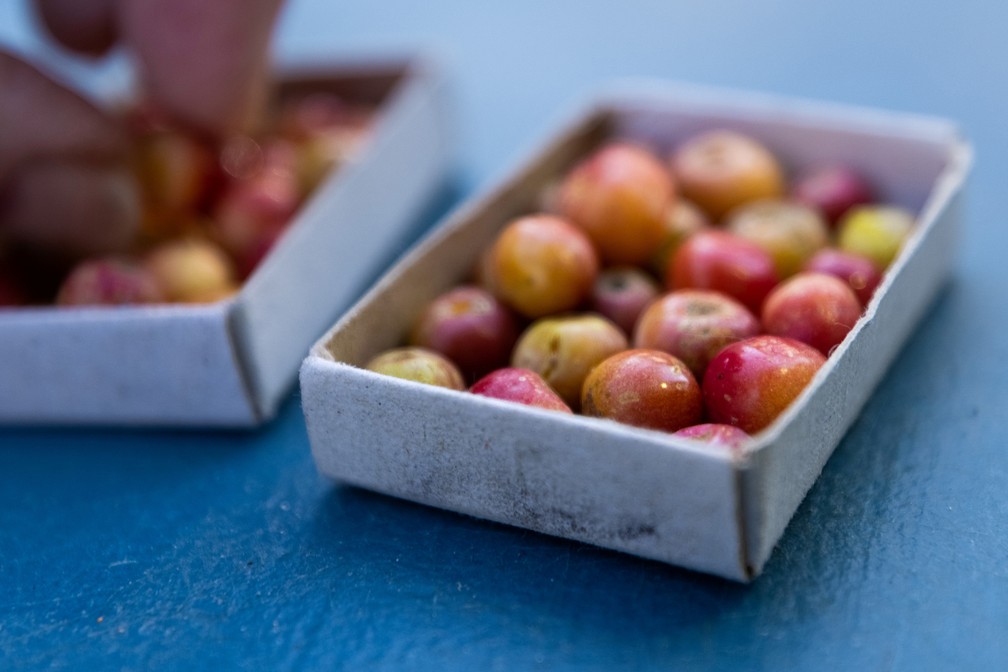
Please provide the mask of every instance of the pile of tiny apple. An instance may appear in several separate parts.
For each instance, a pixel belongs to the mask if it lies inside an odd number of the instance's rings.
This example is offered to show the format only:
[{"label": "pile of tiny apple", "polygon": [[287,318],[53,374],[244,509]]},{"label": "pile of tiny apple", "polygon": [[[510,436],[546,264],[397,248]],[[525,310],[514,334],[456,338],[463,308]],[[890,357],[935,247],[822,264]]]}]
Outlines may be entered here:
[{"label": "pile of tiny apple", "polygon": [[755,138],[731,130],[714,130],[685,139],[665,161],[647,147],[620,141],[607,142],[568,171],[539,200],[544,208],[508,222],[481,256],[472,280],[439,296],[423,309],[403,347],[382,353],[365,367],[385,374],[545,408],[608,419],[737,449],[772,422],[802,391],[856,323],[915,223],[911,213],[879,202],[874,188],[860,171],[844,164],[815,166],[790,179],[777,156]]},{"label": "pile of tiny apple", "polygon": [[123,119],[132,136],[132,165],[141,196],[139,230],[130,248],[118,255],[47,264],[43,273],[37,263],[23,263],[17,258],[34,254],[30,251],[0,252],[0,307],[54,303],[58,305],[103,305],[212,302],[229,296],[248,277],[285,230],[296,211],[325,176],[357,155],[366,140],[374,121],[374,108],[355,104],[328,92],[313,92],[282,101],[259,133],[212,141],[180,127],[153,110],[138,105],[124,112]]}]

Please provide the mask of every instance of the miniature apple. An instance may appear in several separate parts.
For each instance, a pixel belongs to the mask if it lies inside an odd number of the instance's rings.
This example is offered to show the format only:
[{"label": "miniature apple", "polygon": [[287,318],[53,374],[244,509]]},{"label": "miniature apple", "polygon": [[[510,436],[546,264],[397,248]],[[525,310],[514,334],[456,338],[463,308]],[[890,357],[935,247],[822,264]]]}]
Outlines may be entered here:
[{"label": "miniature apple", "polygon": [[632,334],[634,326],[643,310],[659,293],[659,287],[655,280],[648,274],[636,267],[612,267],[601,271],[594,284],[590,302],[591,309],[615,323],[626,334]]},{"label": "miniature apple", "polygon": [[580,404],[582,384],[592,368],[608,357],[627,348],[629,343],[620,328],[600,315],[584,314],[540,318],[523,333],[515,346],[511,361],[512,366],[531,370],[541,375],[554,391],[572,408],[576,410]]},{"label": "miniature apple", "polygon": [[726,228],[731,232],[760,246],[771,255],[779,277],[786,278],[799,271],[804,263],[816,252],[829,243],[829,231],[825,220],[811,207],[795,202],[773,199],[765,199],[745,204],[734,210],[728,216]]},{"label": "miniature apple", "polygon": [[299,197],[293,173],[282,170],[264,169],[254,177],[246,180],[233,180],[219,198],[208,226],[209,234],[234,258],[238,277],[247,278],[285,229],[299,204]]},{"label": "miniature apple", "polygon": [[101,258],[82,262],[75,267],[65,279],[57,294],[56,303],[63,306],[146,304],[164,302],[166,298],[154,275],[147,268],[126,259],[114,258]]},{"label": "miniature apple", "polygon": [[571,409],[562,400],[536,372],[527,369],[515,368],[502,368],[488,374],[471,386],[470,391],[474,394],[572,414]]},{"label": "miniature apple", "polygon": [[849,166],[836,164],[816,166],[800,174],[792,184],[791,197],[797,201],[817,209],[824,217],[830,226],[835,226],[847,211],[856,206],[869,204],[875,201],[874,190],[864,177]]},{"label": "miniature apple", "polygon": [[812,346],[791,339],[770,335],[762,335],[727,345],[710,363],[705,374],[702,387],[707,413],[712,422],[736,426],[749,434],[753,434],[767,427],[805,388],[825,361],[824,355]]},{"label": "miniature apple", "polygon": [[866,307],[882,279],[882,275],[874,264],[866,257],[831,248],[818,251],[805,265],[803,271],[825,273],[839,278],[847,283],[855,293],[861,303],[862,307]]},{"label": "miniature apple", "polygon": [[672,432],[700,421],[703,412],[701,391],[694,377],[684,363],[670,354],[655,350],[631,349],[613,355],[594,368],[584,382],[581,405],[583,415],[595,417],[603,417],[627,424]]},{"label": "miniature apple", "polygon": [[467,380],[474,380],[493,370],[507,365],[519,331],[517,322],[510,310],[485,289],[473,286],[460,286],[438,296],[426,306],[414,324],[409,339],[410,344],[439,352],[454,362]]},{"label": "miniature apple", "polygon": [[781,283],[769,294],[763,305],[761,320],[766,333],[790,338],[811,345],[827,356],[847,335],[861,315],[861,303],[846,282],[832,275],[802,272]]},{"label": "miniature apple", "polygon": [[582,230],[563,219],[548,215],[533,215],[515,219],[505,227],[493,244],[487,266],[488,283],[502,300],[523,315],[532,318],[575,308],[589,296],[599,269],[598,257],[589,239]]},{"label": "miniature apple", "polygon": [[[143,201],[156,211],[173,214],[188,212],[197,208],[205,198],[215,180],[216,164],[214,153],[191,134],[173,130],[163,130],[137,138],[135,145],[135,164]],[[171,220],[164,218],[154,218],[149,221],[167,225]],[[175,231],[170,230],[147,232],[157,235],[171,235]]]},{"label": "miniature apple", "polygon": [[296,174],[302,195],[309,193],[331,171],[357,155],[371,134],[375,114],[372,109],[351,104],[343,98],[334,94],[321,92],[287,101],[280,113],[279,131],[282,136],[293,142],[296,150]]},{"label": "miniature apple", "polygon": [[670,258],[682,243],[694,234],[710,227],[710,223],[706,215],[694,204],[685,199],[680,197],[667,209],[664,221],[665,225],[663,238],[650,258],[649,265],[658,275],[662,275],[667,267]]},{"label": "miniature apple", "polygon": [[687,290],[674,291],[663,296],[648,306],[638,322],[633,337],[633,347],[660,350],[676,356],[686,364],[697,379],[701,379],[710,361],[722,348],[730,343],[757,335],[760,330],[759,320],[743,305],[721,293],[707,290]]},{"label": "miniature apple", "polygon": [[687,427],[674,432],[674,436],[692,439],[714,445],[723,445],[735,451],[740,450],[749,440],[749,435],[738,427],[726,424],[710,423],[704,423]]},{"label": "miniature apple", "polygon": [[204,303],[222,299],[236,291],[237,287],[231,261],[221,248],[207,240],[195,239],[182,239],[164,243],[150,252],[145,261],[145,266],[153,275],[164,292],[167,300],[175,302]]},{"label": "miniature apple", "polygon": [[682,195],[696,204],[715,222],[735,207],[754,200],[779,197],[783,194],[785,182],[782,170],[773,154],[755,139],[737,132],[726,130],[717,130],[693,137],[682,144],[672,156],[671,166]]},{"label": "miniature apple", "polygon": [[461,373],[453,363],[443,356],[428,349],[416,347],[404,347],[385,351],[371,359],[364,367],[370,371],[403,379],[460,391],[465,389],[464,381]]},{"label": "miniature apple", "polygon": [[894,259],[914,227],[914,218],[907,210],[893,206],[859,206],[849,211],[839,223],[838,246],[844,251],[864,256],[871,260],[879,269],[885,269]]},{"label": "miniature apple", "polygon": [[676,251],[666,272],[666,287],[670,289],[681,289],[692,288],[719,291],[737,300],[755,314],[759,314],[764,298],[779,281],[776,268],[769,253],[754,243],[727,232],[715,230],[696,233]]},{"label": "miniature apple", "polygon": [[563,182],[559,196],[560,210],[568,219],[585,230],[605,261],[612,264],[638,264],[646,261],[664,238],[666,212],[675,199],[675,187],[670,175],[660,161],[645,148],[623,143],[614,143],[603,147],[573,169]]}]

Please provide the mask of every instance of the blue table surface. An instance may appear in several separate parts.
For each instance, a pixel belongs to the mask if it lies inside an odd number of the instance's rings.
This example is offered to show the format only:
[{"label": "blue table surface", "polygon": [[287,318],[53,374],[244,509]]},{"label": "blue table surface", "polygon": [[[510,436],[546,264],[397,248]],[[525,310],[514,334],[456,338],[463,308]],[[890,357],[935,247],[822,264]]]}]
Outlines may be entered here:
[{"label": "blue table surface", "polygon": [[1008,386],[1004,385],[1008,356],[1006,181],[1008,177],[1008,3],[915,3],[771,1],[530,3],[415,2],[341,3],[308,0],[288,4],[278,30],[278,52],[301,57],[422,48],[438,53],[453,77],[459,145],[457,175],[464,195],[490,180],[571,101],[612,77],[647,75],[938,115],[958,120],[978,151],[955,273],[800,507],[761,578],[748,586],[332,484],[316,475],[296,391],[274,421],[257,432],[0,428],[0,669],[668,669],[1008,670]]}]

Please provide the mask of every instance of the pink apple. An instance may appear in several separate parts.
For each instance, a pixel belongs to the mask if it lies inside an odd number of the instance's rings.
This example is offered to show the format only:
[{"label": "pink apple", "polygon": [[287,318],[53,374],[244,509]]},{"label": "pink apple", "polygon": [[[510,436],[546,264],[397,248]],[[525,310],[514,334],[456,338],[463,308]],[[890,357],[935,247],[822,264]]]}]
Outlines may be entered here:
[{"label": "pink apple", "polygon": [[835,164],[816,166],[806,171],[797,177],[792,186],[791,196],[796,200],[819,210],[830,225],[834,227],[844,214],[853,207],[874,202],[875,198],[874,190],[863,176],[848,166]]},{"label": "pink apple", "polygon": [[866,257],[832,248],[827,248],[814,255],[804,266],[804,271],[823,273],[834,276],[846,282],[856,294],[863,307],[866,307],[882,279],[882,275],[872,261]]},{"label": "pink apple", "polygon": [[590,300],[591,309],[615,323],[626,334],[632,334],[635,324],[646,306],[659,295],[658,283],[648,274],[636,267],[612,267],[601,271],[595,281]]},{"label": "pink apple", "polygon": [[702,390],[708,416],[711,422],[736,426],[751,435],[770,425],[805,388],[825,361],[825,357],[817,349],[798,341],[771,335],[761,335],[728,345],[712,360],[704,376]]},{"label": "pink apple", "polygon": [[802,272],[785,281],[772,291],[764,303],[761,319],[765,332],[773,335],[786,337],[809,344],[827,356],[847,335],[861,315],[861,304],[848,284],[835,276],[818,273]]},{"label": "pink apple", "polygon": [[474,394],[572,414],[572,411],[538,374],[531,370],[518,368],[502,368],[488,374],[471,386],[470,391]]},{"label": "pink apple", "polygon": [[507,307],[486,290],[475,286],[459,286],[437,297],[426,306],[413,326],[409,340],[412,345],[424,347],[439,352],[450,359],[459,367],[466,379],[473,380],[493,370],[507,365],[519,331],[516,318]]},{"label": "pink apple", "polygon": [[633,341],[634,347],[655,349],[670,353],[683,361],[700,380],[710,360],[727,344],[757,335],[760,330],[759,320],[744,306],[726,295],[708,290],[687,290],[674,291],[661,297],[650,305],[641,316],[635,329]]}]

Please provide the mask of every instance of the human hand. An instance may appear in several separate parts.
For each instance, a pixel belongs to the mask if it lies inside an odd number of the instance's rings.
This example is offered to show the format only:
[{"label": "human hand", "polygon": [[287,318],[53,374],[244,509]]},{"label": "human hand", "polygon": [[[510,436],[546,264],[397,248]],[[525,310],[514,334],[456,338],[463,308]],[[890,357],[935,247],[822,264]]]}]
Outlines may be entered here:
[{"label": "human hand", "polygon": [[[72,256],[92,254],[123,248],[133,235],[139,216],[137,187],[127,168],[128,135],[118,121],[81,97],[59,85],[28,64],[0,50],[0,236]],[[267,49],[273,23],[282,0],[89,0],[34,0],[39,14],[54,37],[66,46],[84,54],[98,55],[121,43],[136,56],[146,99],[175,121],[207,134],[219,136],[253,126],[265,97],[268,64]]]}]

